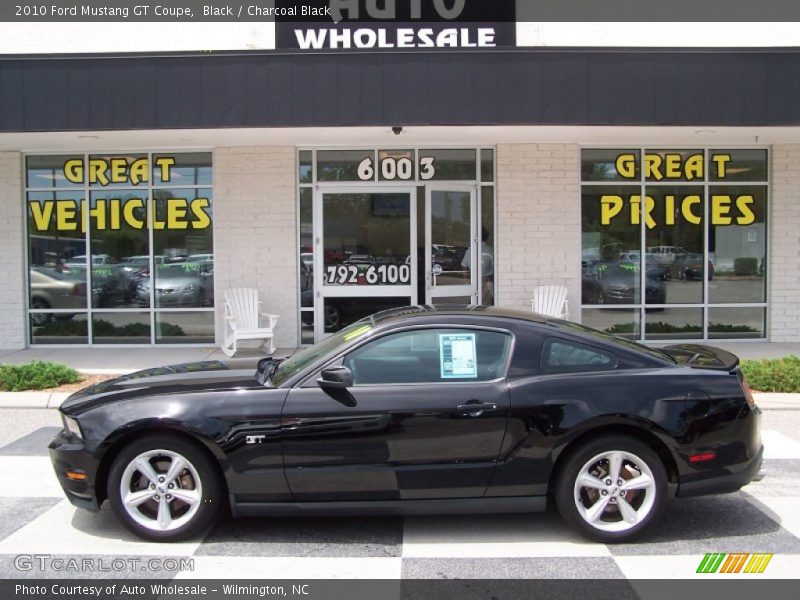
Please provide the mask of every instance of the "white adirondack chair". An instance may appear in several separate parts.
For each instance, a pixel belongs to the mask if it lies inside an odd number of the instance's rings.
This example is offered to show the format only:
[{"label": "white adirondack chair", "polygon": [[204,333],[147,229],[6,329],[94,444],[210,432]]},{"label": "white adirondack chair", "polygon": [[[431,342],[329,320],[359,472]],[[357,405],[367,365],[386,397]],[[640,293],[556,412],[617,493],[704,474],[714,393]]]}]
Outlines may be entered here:
[{"label": "white adirondack chair", "polygon": [[[237,350],[237,342],[241,340],[263,340],[265,349],[268,355],[274,353],[275,349],[273,342],[274,328],[280,316],[261,312],[261,303],[258,298],[258,290],[246,288],[233,288],[225,292],[225,302],[224,309],[225,329],[222,350],[228,356],[233,356]],[[266,317],[266,324],[262,327],[260,317]]]},{"label": "white adirondack chair", "polygon": [[566,287],[551,285],[539,286],[534,289],[534,297],[532,303],[532,310],[540,314],[557,318],[566,318],[568,314],[568,306],[567,295],[568,291]]}]

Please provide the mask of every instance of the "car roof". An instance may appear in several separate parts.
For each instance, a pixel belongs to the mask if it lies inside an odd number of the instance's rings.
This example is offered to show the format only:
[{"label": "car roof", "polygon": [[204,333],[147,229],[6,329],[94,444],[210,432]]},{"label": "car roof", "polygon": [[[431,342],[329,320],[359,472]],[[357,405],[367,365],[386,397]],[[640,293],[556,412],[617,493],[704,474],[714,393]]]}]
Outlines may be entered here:
[{"label": "car roof", "polygon": [[406,322],[410,319],[419,318],[428,318],[438,316],[463,316],[473,318],[483,317],[506,318],[521,320],[542,324],[548,323],[548,317],[529,311],[479,305],[472,306],[439,304],[440,305],[408,306],[386,310],[373,315],[374,325],[385,325],[401,320]]},{"label": "car roof", "polygon": [[416,321],[427,323],[439,316],[444,317],[467,317],[467,320],[486,318],[510,319],[526,322],[532,325],[546,325],[549,331],[557,331],[568,336],[581,339],[591,344],[598,344],[608,347],[613,347],[615,352],[622,352],[628,355],[632,354],[651,360],[658,358],[659,362],[667,364],[671,362],[668,358],[659,356],[652,350],[624,339],[617,338],[568,321],[549,317],[531,311],[479,305],[427,305],[423,306],[409,306],[386,310],[372,315],[373,323],[376,329],[392,328],[392,325],[411,325]]}]

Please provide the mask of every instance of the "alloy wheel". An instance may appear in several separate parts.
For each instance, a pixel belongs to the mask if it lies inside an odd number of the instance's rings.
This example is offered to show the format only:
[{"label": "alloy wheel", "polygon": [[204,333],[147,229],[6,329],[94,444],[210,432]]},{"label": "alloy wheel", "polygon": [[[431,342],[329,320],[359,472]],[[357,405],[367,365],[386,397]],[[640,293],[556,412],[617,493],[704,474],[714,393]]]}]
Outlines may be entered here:
[{"label": "alloy wheel", "polygon": [[141,453],[128,463],[124,471],[120,483],[120,497],[125,511],[139,525],[153,531],[171,531],[179,528],[191,521],[202,504],[202,483],[197,470],[190,461],[180,454],[170,450],[158,449]]},{"label": "alloy wheel", "polygon": [[604,452],[593,457],[581,468],[574,484],[574,500],[579,514],[587,524],[596,529],[607,532],[622,532],[632,529],[646,518],[653,508],[656,498],[656,482],[652,471],[646,462],[631,452],[617,450]]}]

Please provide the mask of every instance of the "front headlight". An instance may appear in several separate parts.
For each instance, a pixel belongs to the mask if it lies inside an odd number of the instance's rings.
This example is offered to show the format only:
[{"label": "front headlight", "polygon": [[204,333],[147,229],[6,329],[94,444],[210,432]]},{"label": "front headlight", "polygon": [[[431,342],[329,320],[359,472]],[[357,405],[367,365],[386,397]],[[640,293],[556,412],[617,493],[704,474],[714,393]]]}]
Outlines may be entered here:
[{"label": "front headlight", "polygon": [[79,438],[82,438],[82,434],[78,422],[73,418],[62,415],[62,419],[63,425],[65,430]]}]

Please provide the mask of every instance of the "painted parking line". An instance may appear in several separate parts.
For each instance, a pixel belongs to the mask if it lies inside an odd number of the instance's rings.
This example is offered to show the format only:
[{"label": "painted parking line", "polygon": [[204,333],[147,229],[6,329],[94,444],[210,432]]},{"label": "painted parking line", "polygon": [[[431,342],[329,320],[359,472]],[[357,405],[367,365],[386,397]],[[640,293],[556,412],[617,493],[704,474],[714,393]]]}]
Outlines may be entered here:
[{"label": "painted parking line", "polygon": [[64,498],[64,493],[59,484],[49,457],[37,456],[0,456],[0,469],[7,481],[13,482],[13,485],[0,486],[0,497],[53,497]]},{"label": "painted parking line", "polygon": [[610,553],[606,545],[590,542],[569,528],[557,514],[549,512],[515,515],[475,515],[407,517],[405,521],[403,541],[403,558],[450,558],[479,557],[491,558],[542,557],[608,557]]},{"label": "painted parking line", "polygon": [[202,536],[195,540],[165,545],[143,541],[124,529],[114,517],[107,505],[97,514],[73,507],[68,501],[64,500],[34,520],[22,527],[0,542],[0,554],[38,553],[51,554],[65,554],[86,553],[108,555],[140,555],[149,556],[162,555],[183,556],[195,554],[202,540]]},{"label": "painted parking line", "polygon": [[779,431],[771,429],[762,429],[761,435],[764,446],[764,459],[800,459],[800,442]]}]

